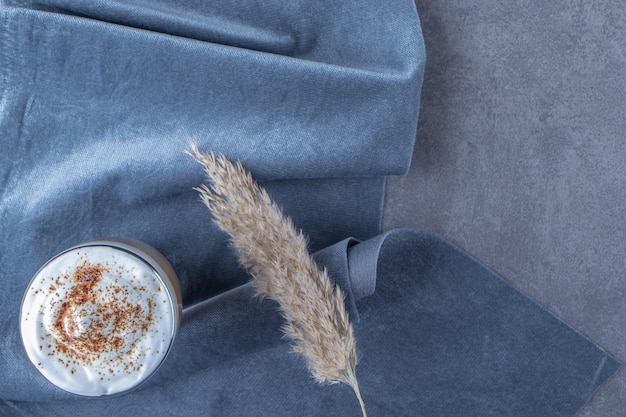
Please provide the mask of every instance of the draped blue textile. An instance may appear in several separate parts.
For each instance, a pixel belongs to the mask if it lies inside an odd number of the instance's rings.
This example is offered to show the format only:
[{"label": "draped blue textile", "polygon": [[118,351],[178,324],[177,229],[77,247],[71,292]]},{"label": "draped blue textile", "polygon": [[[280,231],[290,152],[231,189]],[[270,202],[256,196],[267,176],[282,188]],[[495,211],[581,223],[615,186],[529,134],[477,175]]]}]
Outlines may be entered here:
[{"label": "draped blue textile", "polygon": [[[144,1],[10,0],[0,5],[0,313],[0,414],[13,415],[312,415],[358,415],[358,405],[347,387],[318,386],[308,376],[302,360],[289,352],[289,345],[280,335],[281,321],[272,302],[253,299],[247,277],[192,187],[204,182],[200,168],[182,152],[193,141],[204,151],[217,151],[244,164],[310,239],[310,248],[348,294],[347,303],[355,324],[362,361],[357,372],[370,415],[417,415],[420,407],[427,416],[543,415],[570,416],[619,366],[609,355],[531,302],[460,251],[435,237],[415,231],[398,231],[378,237],[386,176],[406,173],[413,150],[425,56],[419,20],[411,0],[372,1]],[[21,296],[38,267],[57,252],[80,242],[103,236],[119,236],[142,240],[157,248],[171,261],[181,281],[185,311],[181,332],[164,367],[138,391],[111,399],[81,400],[48,384],[28,361],[19,340],[18,319]]]}]

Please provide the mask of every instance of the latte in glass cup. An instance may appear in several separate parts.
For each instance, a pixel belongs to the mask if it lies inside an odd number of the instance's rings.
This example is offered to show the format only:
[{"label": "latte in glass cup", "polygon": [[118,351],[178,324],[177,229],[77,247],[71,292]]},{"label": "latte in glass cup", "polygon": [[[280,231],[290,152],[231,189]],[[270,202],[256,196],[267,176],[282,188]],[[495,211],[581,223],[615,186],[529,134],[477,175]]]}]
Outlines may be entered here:
[{"label": "latte in glass cup", "polygon": [[182,312],[181,294],[176,274],[165,258],[151,247],[140,242],[124,239],[104,239],[85,243],[71,248],[52,258],[35,274],[23,298],[20,321],[21,336],[28,357],[46,379],[63,390],[79,395],[93,397],[120,394],[136,388],[157,370],[168,354],[179,326]]}]

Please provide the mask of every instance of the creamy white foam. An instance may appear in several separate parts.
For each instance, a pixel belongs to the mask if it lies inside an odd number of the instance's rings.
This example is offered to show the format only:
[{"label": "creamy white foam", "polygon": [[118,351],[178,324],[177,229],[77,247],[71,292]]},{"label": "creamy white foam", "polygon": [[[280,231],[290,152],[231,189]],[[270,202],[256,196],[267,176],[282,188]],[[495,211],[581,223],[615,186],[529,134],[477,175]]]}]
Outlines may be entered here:
[{"label": "creamy white foam", "polygon": [[164,359],[171,345],[177,327],[176,302],[167,285],[149,264],[127,251],[107,246],[85,246],[70,250],[54,258],[41,269],[33,279],[24,297],[21,314],[21,334],[28,356],[46,378],[60,388],[79,395],[96,396],[116,394],[133,388],[152,374]]}]

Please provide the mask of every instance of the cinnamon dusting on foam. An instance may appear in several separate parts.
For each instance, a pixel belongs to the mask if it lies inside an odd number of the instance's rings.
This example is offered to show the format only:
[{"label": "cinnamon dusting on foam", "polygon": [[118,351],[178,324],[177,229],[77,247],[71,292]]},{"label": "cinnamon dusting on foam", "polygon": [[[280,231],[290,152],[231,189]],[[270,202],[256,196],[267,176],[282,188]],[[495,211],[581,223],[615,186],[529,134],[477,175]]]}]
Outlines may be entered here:
[{"label": "cinnamon dusting on foam", "polygon": [[50,261],[34,278],[23,302],[21,324],[22,338],[30,359],[49,380],[65,390],[84,395],[106,395],[127,390],[146,378],[157,368],[169,349],[176,328],[175,314],[169,292],[161,279],[150,266],[127,252],[102,246],[92,246],[74,249]]},{"label": "cinnamon dusting on foam", "polygon": [[[110,272],[110,269],[101,264],[94,264],[84,261],[75,271],[71,277],[64,276],[64,280],[57,280],[58,285],[73,285],[55,316],[53,327],[55,347],[47,354],[51,356],[61,352],[72,365],[93,366],[95,361],[100,359],[103,353],[116,353],[118,357],[113,360],[123,366],[123,371],[129,373],[135,369],[133,365],[136,361],[130,360],[127,364],[123,364],[128,358],[138,356],[135,349],[138,339],[134,337],[127,341],[126,335],[139,333],[138,337],[145,337],[152,324],[154,303],[147,297],[148,307],[147,311],[139,304],[135,304],[129,300],[129,289],[112,283],[100,287],[104,272]],[[110,368],[106,371],[97,371],[102,377],[106,374],[115,375],[114,369]],[[135,286],[132,290],[147,291],[143,286]],[[51,285],[50,289],[54,292],[57,288]]]}]

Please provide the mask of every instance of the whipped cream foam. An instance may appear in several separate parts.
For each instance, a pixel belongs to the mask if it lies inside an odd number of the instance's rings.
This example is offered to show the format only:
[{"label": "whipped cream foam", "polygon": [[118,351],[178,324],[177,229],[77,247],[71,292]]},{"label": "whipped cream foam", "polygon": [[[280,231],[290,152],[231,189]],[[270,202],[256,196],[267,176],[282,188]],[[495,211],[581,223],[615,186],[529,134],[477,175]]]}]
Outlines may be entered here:
[{"label": "whipped cream foam", "polygon": [[168,263],[163,269],[163,258],[157,262],[144,251],[134,251],[135,247],[130,244],[101,241],[69,249],[52,259],[41,268],[30,283],[23,300],[21,314],[21,335],[27,353],[31,361],[46,378],[61,389],[83,396],[98,396],[118,394],[134,388],[155,372],[170,350],[180,319],[181,305],[178,284]]}]

